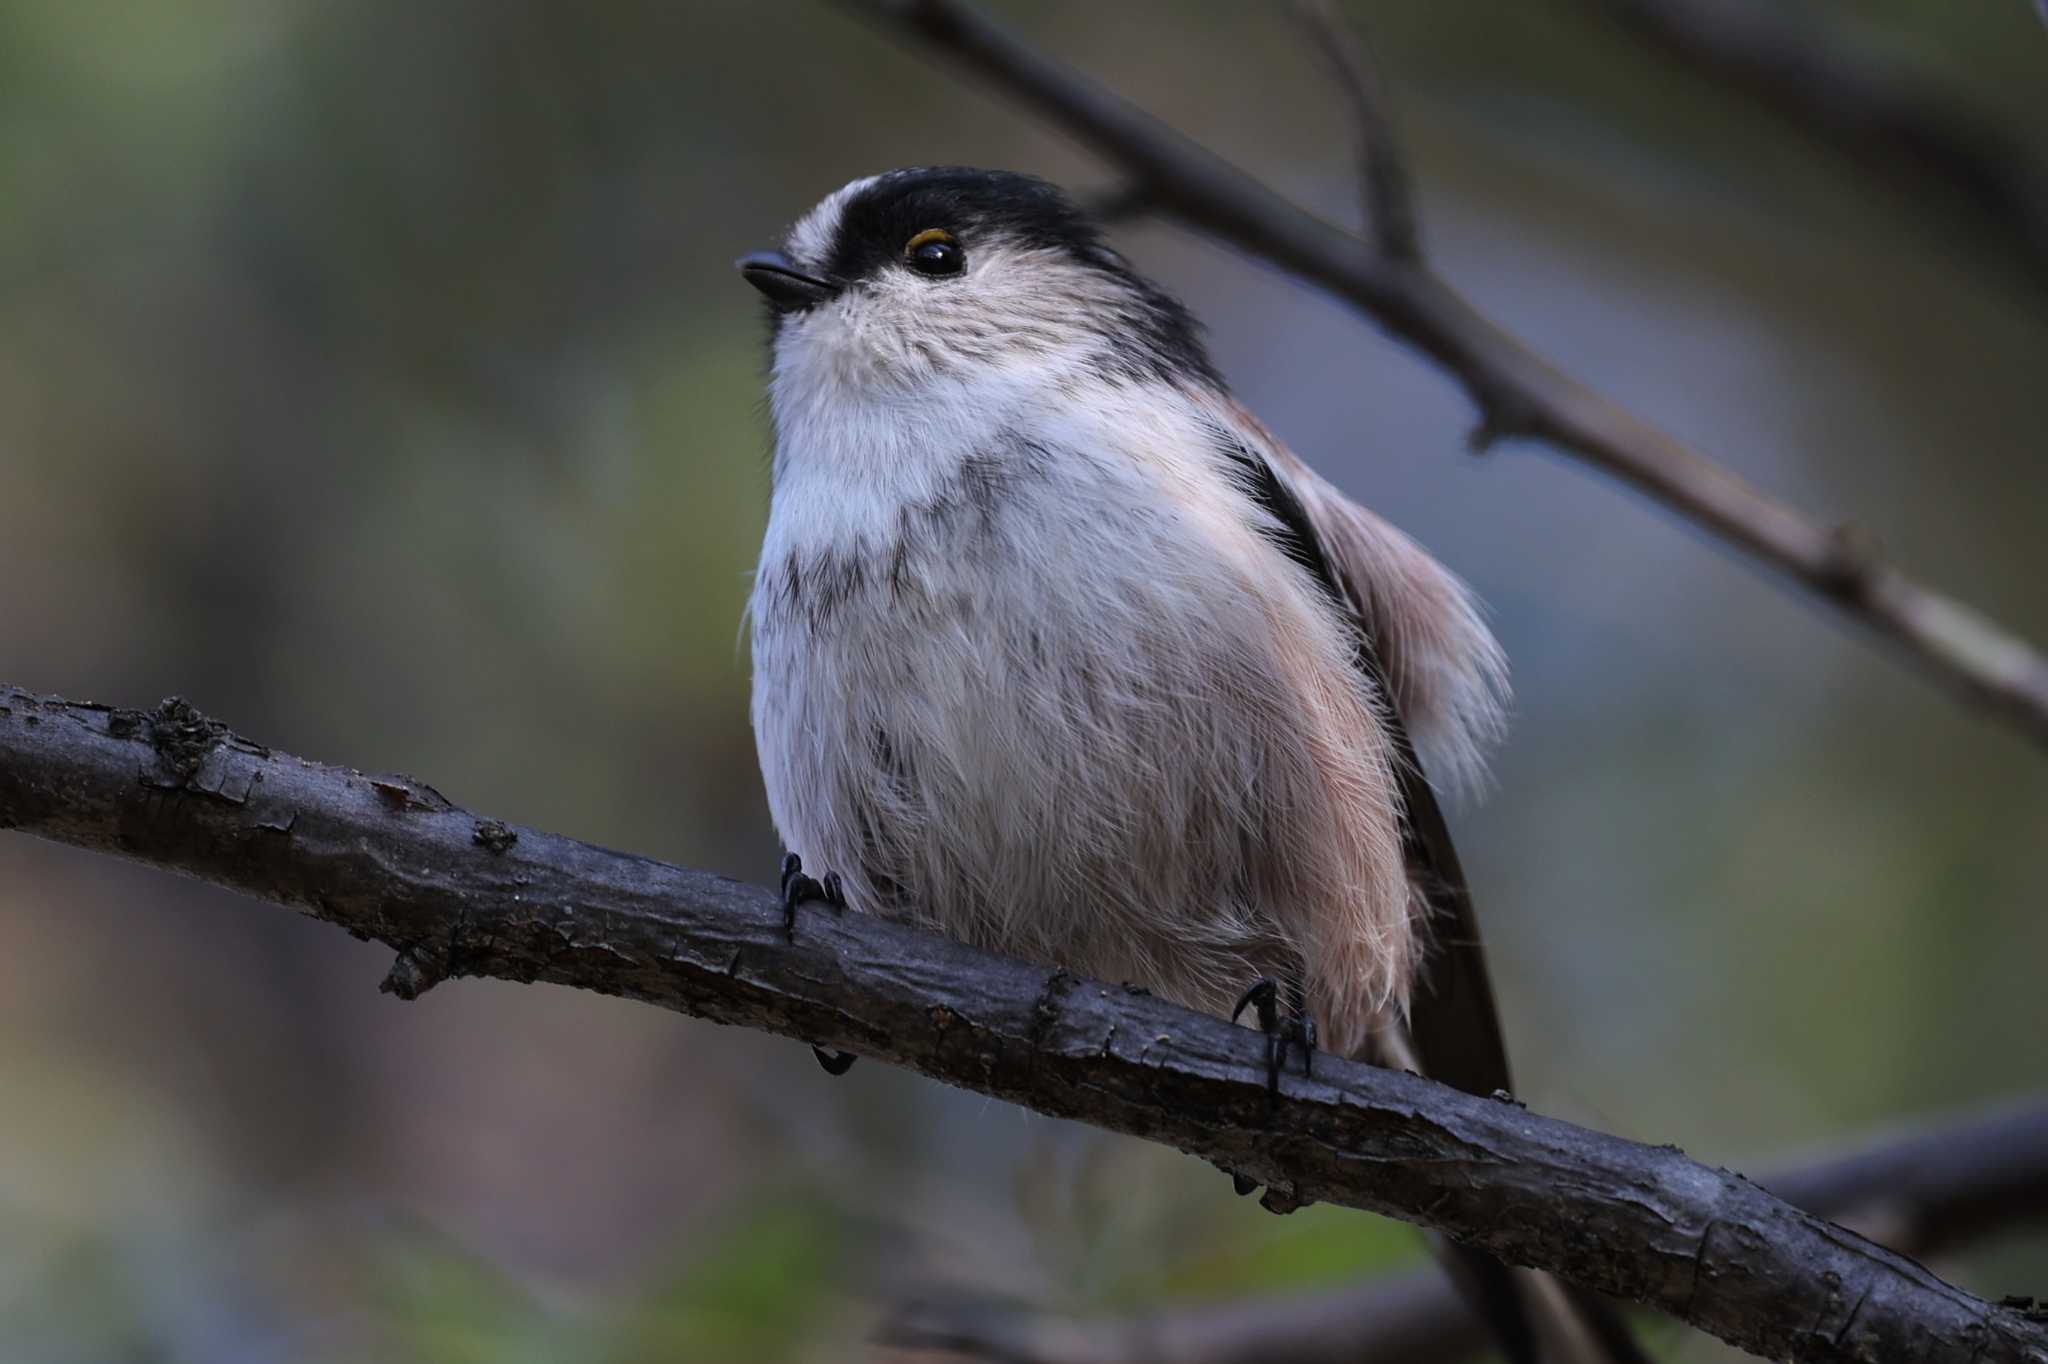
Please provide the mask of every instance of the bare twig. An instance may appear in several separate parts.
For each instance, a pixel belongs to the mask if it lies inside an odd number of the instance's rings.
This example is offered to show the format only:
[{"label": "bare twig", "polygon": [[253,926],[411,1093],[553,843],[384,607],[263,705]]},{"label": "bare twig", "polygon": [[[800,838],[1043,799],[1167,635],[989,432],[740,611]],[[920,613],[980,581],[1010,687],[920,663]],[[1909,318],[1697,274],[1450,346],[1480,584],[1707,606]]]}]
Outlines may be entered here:
[{"label": "bare twig", "polygon": [[1586,388],[1491,322],[1421,263],[1384,257],[1362,240],[1314,216],[1126,101],[1031,49],[957,0],[837,0],[840,5],[932,46],[1064,127],[1121,169],[1163,211],[1342,297],[1441,364],[1464,384],[1482,414],[1476,444],[1513,436],[1544,440],[1620,478],[1812,590],[1895,645],[1953,692],[2048,746],[2048,663],[2028,644],[1957,601],[1930,591],[1888,566],[1856,538],[1813,523],[1676,439]]},{"label": "bare twig", "polygon": [[1142,186],[1134,184],[1123,184],[1113,186],[1081,200],[1081,208],[1099,223],[1113,225],[1144,216],[1151,208],[1148,191]]},{"label": "bare twig", "polygon": [[1371,52],[1337,13],[1331,0],[1297,0],[1296,11],[1328,62],[1347,101],[1358,136],[1359,174],[1366,225],[1380,254],[1397,261],[1419,260],[1421,251],[1412,185],[1395,131],[1384,81]]},{"label": "bare twig", "polygon": [[[1441,1273],[1431,1270],[1337,1291],[1183,1307],[1123,1318],[1078,1319],[975,1304],[928,1302],[909,1305],[883,1323],[881,1338],[904,1349],[935,1349],[1010,1364],[1260,1364],[1279,1358],[1294,1364],[1388,1364],[1417,1359],[1450,1361],[1476,1353],[1491,1343],[1483,1325]],[[2048,1100],[2038,1099],[1866,1142],[1852,1151],[1827,1154],[1763,1179],[1762,1184],[1807,1211],[1855,1226],[1899,1252],[1923,1258],[2002,1229],[2025,1225],[2048,1216]]]},{"label": "bare twig", "polygon": [[1870,1141],[1857,1150],[1818,1157],[1761,1180],[1766,1187],[1792,1203],[1849,1224],[1889,1246],[1920,1259],[1940,1254],[1996,1231],[2048,1217],[2048,1102],[2036,1099]]},{"label": "bare twig", "polygon": [[186,874],[331,922],[397,953],[385,989],[408,998],[452,975],[572,985],[855,1052],[1047,1113],[1170,1144],[1266,1184],[1280,1202],[1322,1200],[1398,1216],[1514,1263],[1546,1269],[1596,1290],[1649,1304],[1757,1353],[1818,1362],[1911,1358],[1925,1364],[2048,1364],[2048,1324],[1960,1292],[1911,1261],[1800,1211],[1736,1175],[1699,1166],[1674,1148],[1642,1146],[1406,1075],[1329,1057],[1270,1097],[1257,1035],[1137,992],[978,951],[931,932],[871,916],[807,911],[791,941],[770,891],[474,816],[419,781],[321,766],[252,744],[175,700],[145,714],[0,690],[0,825]]},{"label": "bare twig", "polygon": [[1875,57],[1829,35],[1818,13],[1803,20],[1775,0],[1588,0],[1593,8],[1664,55],[1762,103],[1793,124],[1821,138],[1869,169],[1893,177],[1903,170],[1916,187],[1931,177],[1950,186],[1991,224],[2016,239],[2038,272],[2048,271],[2048,172],[2027,139],[1997,122],[1921,69]]}]

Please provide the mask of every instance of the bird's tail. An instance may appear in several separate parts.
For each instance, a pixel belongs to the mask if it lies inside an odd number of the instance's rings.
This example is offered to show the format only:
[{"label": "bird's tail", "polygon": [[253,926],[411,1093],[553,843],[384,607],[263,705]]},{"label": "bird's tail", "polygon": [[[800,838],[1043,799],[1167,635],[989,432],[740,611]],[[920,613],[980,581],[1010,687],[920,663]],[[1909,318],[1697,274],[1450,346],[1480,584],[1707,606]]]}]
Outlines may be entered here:
[{"label": "bird's tail", "polygon": [[[1432,1248],[1440,1263],[1494,1335],[1498,1345],[1511,1364],[1648,1364],[1648,1359],[1606,1299],[1568,1285],[1544,1272],[1509,1267],[1486,1253],[1432,1235]],[[1379,1065],[1429,1075],[1407,1026],[1391,1021],[1376,1031],[1371,1055],[1362,1058]]]},{"label": "bird's tail", "polygon": [[[1480,1096],[1512,1091],[1507,1053],[1467,884],[1441,809],[1410,748],[1402,777],[1406,852],[1413,891],[1428,922],[1430,942],[1405,1025],[1397,1022],[1375,1031],[1376,1063],[1409,1070]],[[1489,1325],[1512,1364],[1648,1364],[1648,1359],[1608,1300],[1536,1271],[1512,1269],[1481,1251],[1438,1242],[1438,1256]]]}]

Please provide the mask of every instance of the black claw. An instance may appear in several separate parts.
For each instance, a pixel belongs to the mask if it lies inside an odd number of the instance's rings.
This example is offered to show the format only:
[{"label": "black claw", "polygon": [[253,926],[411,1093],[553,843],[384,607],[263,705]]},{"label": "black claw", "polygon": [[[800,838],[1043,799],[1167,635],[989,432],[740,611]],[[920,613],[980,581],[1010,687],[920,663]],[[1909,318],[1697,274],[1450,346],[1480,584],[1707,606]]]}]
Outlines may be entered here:
[{"label": "black claw", "polygon": [[1245,990],[1233,1008],[1230,1020],[1234,1023],[1248,1006],[1256,1005],[1262,1030],[1270,1030],[1275,1011],[1278,987],[1278,983],[1270,978],[1260,978]]},{"label": "black claw", "polygon": [[[1313,1056],[1317,1043],[1317,1030],[1307,1010],[1305,991],[1298,979],[1289,982],[1285,1018],[1280,1007],[1280,983],[1271,977],[1259,979],[1244,991],[1232,1010],[1231,1019],[1234,1024],[1248,1006],[1255,1009],[1257,1022],[1266,1042],[1266,1071],[1269,1100],[1277,1100],[1280,1076],[1290,1045],[1301,1049],[1304,1077],[1312,1074]],[[1269,1188],[1261,1204],[1272,1212],[1290,1212],[1300,1205],[1292,1196]],[[1256,1181],[1236,1171],[1231,1172],[1234,1191],[1240,1196],[1248,1195],[1260,1187]]]},{"label": "black claw", "polygon": [[[793,942],[798,905],[812,901],[821,901],[837,913],[847,908],[841,876],[835,872],[827,872],[820,880],[804,874],[800,855],[789,851],[782,860],[780,878],[783,901],[785,938]],[[812,1050],[820,1066],[831,1076],[845,1075],[857,1058],[854,1054],[814,1046]]]},{"label": "black claw", "polygon": [[1234,1023],[1247,1007],[1255,1007],[1257,1021],[1267,1043],[1267,1085],[1270,1096],[1277,1097],[1279,1076],[1284,1067],[1289,1047],[1299,1047],[1302,1055],[1304,1076],[1312,1075],[1313,1056],[1317,1039],[1315,1026],[1307,1011],[1304,991],[1298,982],[1289,985],[1287,1017],[1282,1020],[1279,1007],[1279,983],[1271,978],[1262,978],[1246,989],[1234,1007],[1231,1018]]},{"label": "black claw", "polygon": [[1313,1055],[1318,1046],[1318,1036],[1314,1020],[1308,1011],[1305,990],[1301,981],[1297,978],[1290,982],[1289,994],[1290,1026],[1290,1040],[1301,1048],[1303,1060],[1303,1076],[1312,1077]]},{"label": "black claw", "polygon": [[820,1066],[827,1074],[837,1077],[846,1073],[858,1058],[854,1053],[836,1051],[832,1051],[813,1045],[812,1050]]},{"label": "black claw", "polygon": [[1270,978],[1261,978],[1246,989],[1234,1007],[1231,1017],[1234,1024],[1247,1007],[1253,1007],[1259,1027],[1265,1038],[1268,1096],[1277,1097],[1279,1073],[1282,1065],[1281,1036],[1277,1007],[1278,983]]},{"label": "black claw", "polygon": [[784,922],[783,926],[786,939],[793,941],[797,906],[806,898],[810,898],[818,884],[802,873],[801,857],[794,852],[788,852],[782,861],[780,883],[783,900]]},{"label": "black claw", "polygon": [[847,904],[840,875],[835,872],[827,872],[821,880],[805,875],[799,854],[791,852],[784,857],[781,868],[781,887],[783,898],[785,939],[793,941],[798,906],[809,901],[823,902],[835,911],[843,911]]}]

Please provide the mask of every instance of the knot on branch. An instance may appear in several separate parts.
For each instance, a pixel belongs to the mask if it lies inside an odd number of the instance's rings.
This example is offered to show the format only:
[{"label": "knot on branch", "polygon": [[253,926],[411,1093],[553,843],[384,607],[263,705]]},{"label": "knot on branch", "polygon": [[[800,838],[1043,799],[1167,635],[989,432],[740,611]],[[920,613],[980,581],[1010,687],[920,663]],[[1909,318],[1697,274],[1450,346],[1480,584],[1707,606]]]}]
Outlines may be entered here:
[{"label": "knot on branch", "polygon": [[[195,775],[210,754],[233,736],[227,725],[206,716],[181,696],[167,698],[145,717],[150,727],[152,745],[162,765],[182,783]],[[133,719],[125,713],[115,718],[127,723],[120,727],[110,723],[110,731],[120,738],[123,728],[132,728]]]},{"label": "knot on branch", "polygon": [[1269,1185],[1261,1196],[1260,1205],[1265,1211],[1277,1215],[1289,1215],[1308,1205],[1309,1200],[1302,1199],[1293,1185],[1282,1187]]},{"label": "knot on branch", "polygon": [[1482,394],[1480,398],[1480,421],[1466,436],[1467,452],[1474,455],[1487,455],[1497,443],[1509,439],[1536,435],[1539,431],[1539,413],[1531,402],[1517,394],[1503,389]]},{"label": "knot on branch", "polygon": [[1829,531],[1826,550],[1818,574],[1822,587],[1832,595],[1849,601],[1866,599],[1884,565],[1884,556],[1882,543],[1874,532],[1853,522],[1844,522]]},{"label": "knot on branch", "polygon": [[445,972],[434,969],[421,961],[410,948],[399,952],[385,978],[379,985],[380,992],[394,995],[402,1001],[411,1002],[445,979]]},{"label": "knot on branch", "polygon": [[477,821],[472,832],[472,843],[495,855],[502,855],[518,842],[518,833],[502,821],[491,819]]}]

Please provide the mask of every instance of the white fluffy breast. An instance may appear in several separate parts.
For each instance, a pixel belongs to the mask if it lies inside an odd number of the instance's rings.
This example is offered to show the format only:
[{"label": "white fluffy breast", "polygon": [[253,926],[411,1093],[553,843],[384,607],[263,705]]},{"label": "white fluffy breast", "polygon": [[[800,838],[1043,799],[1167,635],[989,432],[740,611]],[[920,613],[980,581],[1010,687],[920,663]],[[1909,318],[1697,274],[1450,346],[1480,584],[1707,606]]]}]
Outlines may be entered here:
[{"label": "white fluffy breast", "polygon": [[779,349],[772,396],[778,434],[774,502],[753,598],[754,722],[772,810],[785,841],[811,864],[840,871],[858,908],[916,913],[973,942],[1149,987],[1194,1006],[1220,1010],[1252,978],[1307,964],[1318,1013],[1334,1045],[1359,1043],[1374,1011],[1403,997],[1414,952],[1387,737],[1349,653],[1352,641],[1333,608],[1271,545],[1213,445],[1214,422],[1175,388],[1002,363],[902,390],[833,374],[846,338],[822,329]]}]

